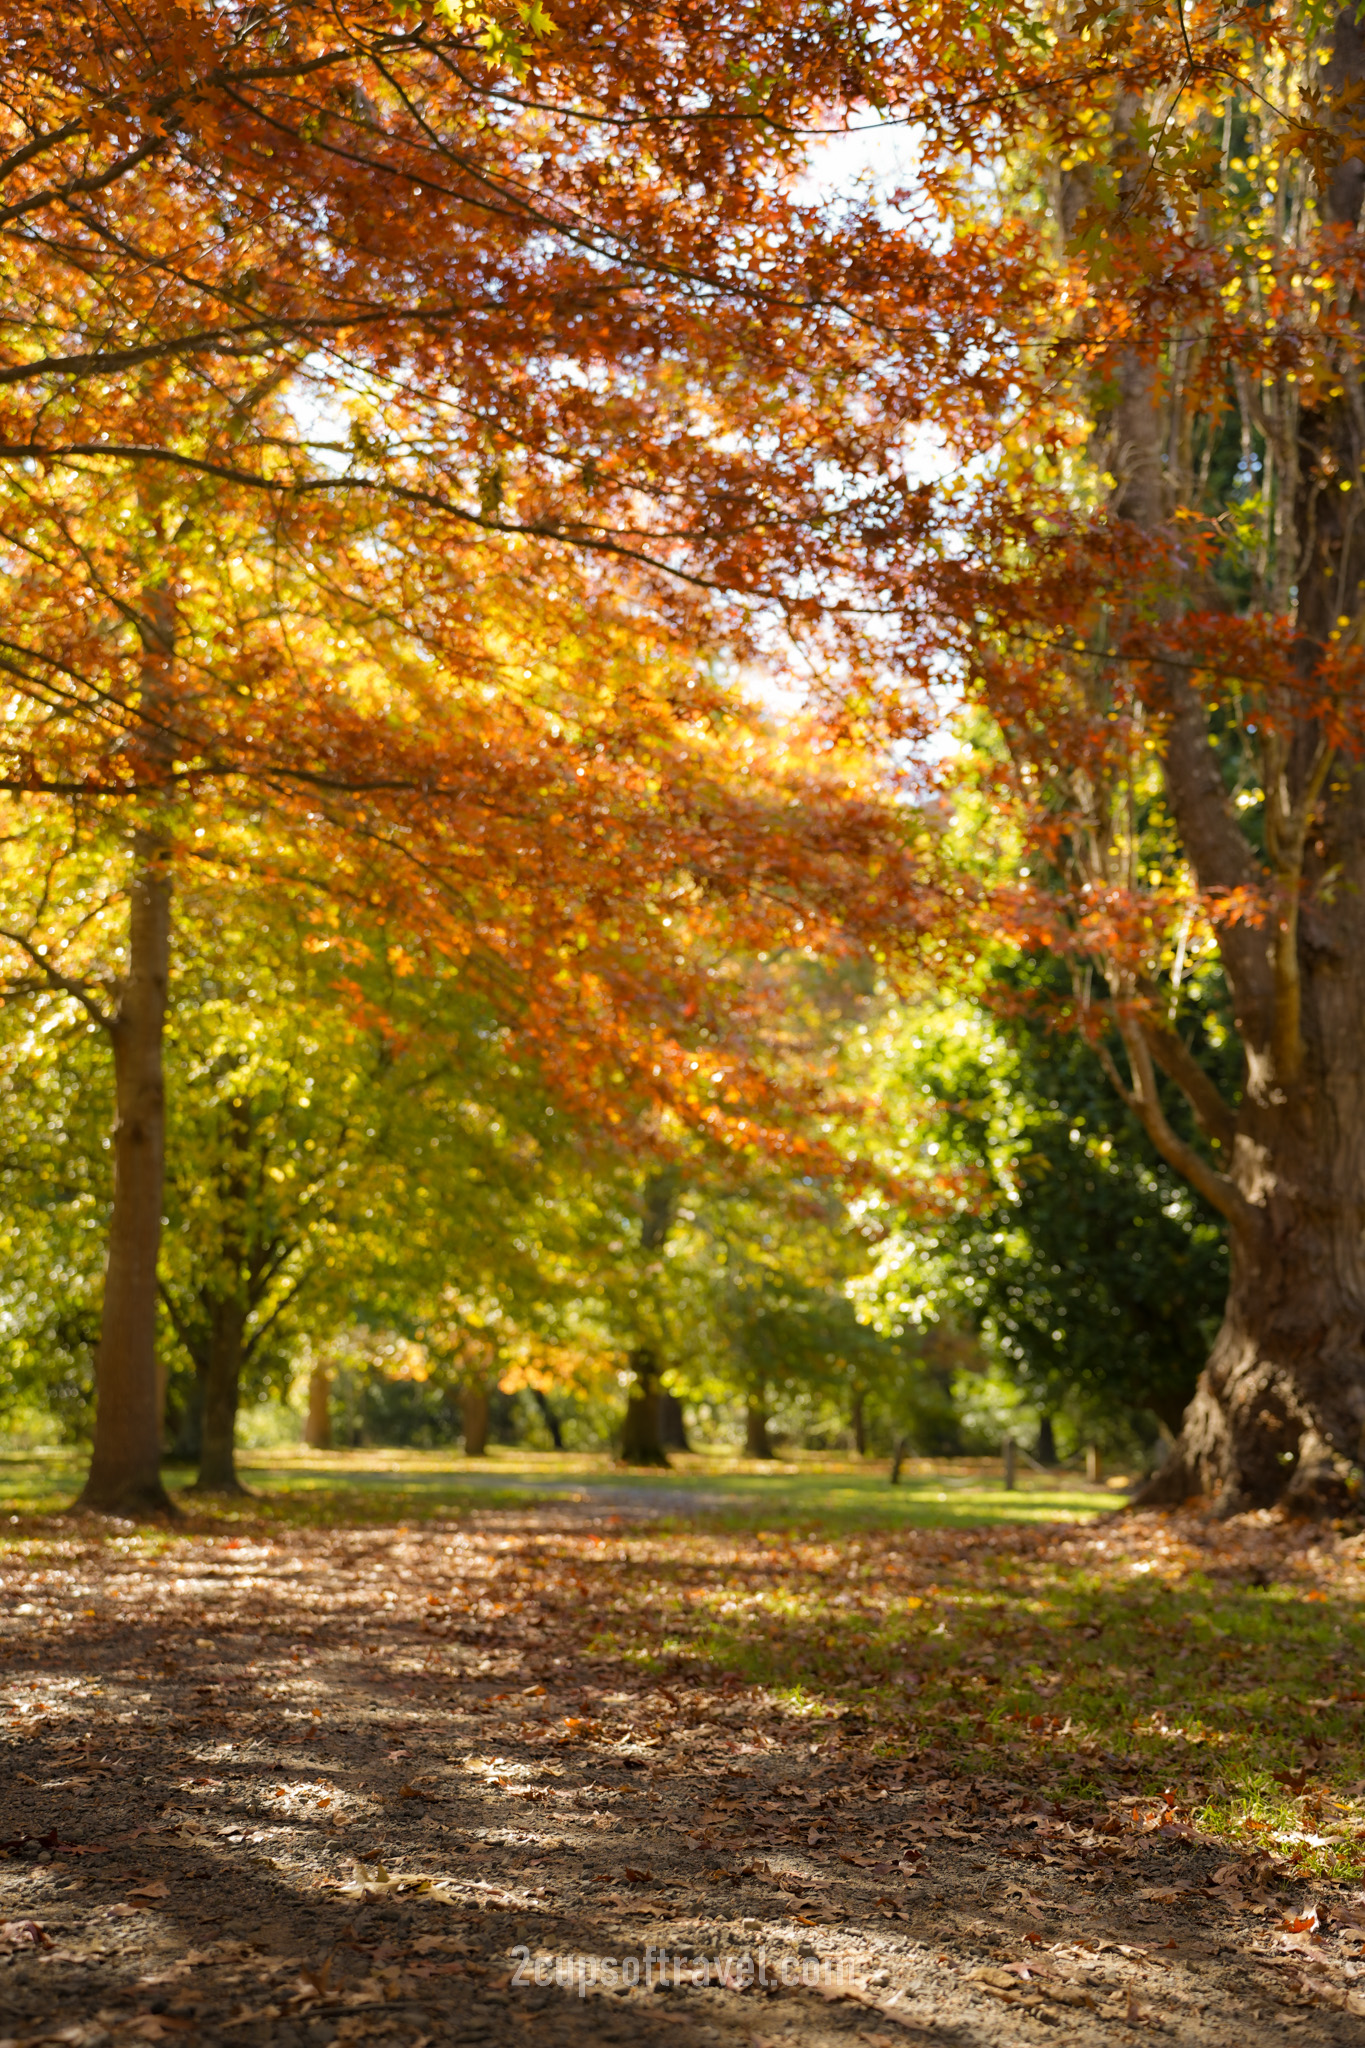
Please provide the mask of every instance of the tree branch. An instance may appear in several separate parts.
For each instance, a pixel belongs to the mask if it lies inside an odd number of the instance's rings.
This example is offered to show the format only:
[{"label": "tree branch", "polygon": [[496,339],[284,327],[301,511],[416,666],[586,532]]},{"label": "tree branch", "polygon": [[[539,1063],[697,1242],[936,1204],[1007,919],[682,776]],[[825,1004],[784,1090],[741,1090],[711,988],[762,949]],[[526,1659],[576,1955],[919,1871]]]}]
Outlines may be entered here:
[{"label": "tree branch", "polygon": [[1126,1086],[1107,1047],[1101,1042],[1097,1048],[1101,1062],[1116,1092],[1135,1115],[1161,1156],[1233,1226],[1247,1235],[1259,1234],[1262,1218],[1227,1175],[1219,1171],[1173,1130],[1160,1103],[1151,1049],[1136,1018],[1119,1016],[1115,1022],[1128,1056],[1134,1085]]},{"label": "tree branch", "polygon": [[208,1362],[205,1347],[193,1338],[191,1325],[182,1315],[165,1283],[158,1280],[158,1293],[169,1315],[175,1332],[197,1371],[206,1371]]},{"label": "tree branch", "polygon": [[[1167,722],[1163,759],[1166,788],[1181,840],[1200,888],[1233,891],[1263,889],[1266,875],[1233,813],[1211,738],[1206,712],[1192,684],[1163,663],[1155,664],[1160,678],[1153,705]],[[1250,923],[1224,921],[1217,927],[1217,942],[1234,1000],[1239,1031],[1260,1046],[1269,1042],[1273,1026],[1274,1002],[1273,973],[1263,933]]]},{"label": "tree branch", "polygon": [[97,1025],[112,1037],[117,1027],[117,1019],[102,1008],[86,991],[80,983],[64,975],[47,960],[34,945],[19,934],[0,927],[0,938],[11,942],[30,959],[52,987],[68,995],[78,1002]]},{"label": "tree branch", "polygon": [[1177,1033],[1152,1016],[1144,1016],[1141,1027],[1156,1064],[1185,1096],[1201,1128],[1210,1139],[1230,1155],[1235,1133],[1236,1121],[1234,1112]]},{"label": "tree branch", "polygon": [[269,1314],[258,1325],[244,1344],[243,1353],[245,1359],[250,1361],[265,1336],[284,1313],[294,1302],[312,1277],[315,1267],[309,1264],[276,1303]]}]

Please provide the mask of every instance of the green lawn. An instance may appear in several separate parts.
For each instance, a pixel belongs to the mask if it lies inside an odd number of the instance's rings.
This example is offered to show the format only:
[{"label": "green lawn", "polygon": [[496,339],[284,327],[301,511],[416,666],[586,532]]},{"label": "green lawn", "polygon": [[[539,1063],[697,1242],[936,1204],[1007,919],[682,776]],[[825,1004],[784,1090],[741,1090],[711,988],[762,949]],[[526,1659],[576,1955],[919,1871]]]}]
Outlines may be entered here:
[{"label": "green lawn", "polygon": [[[190,1498],[183,1503],[194,1515],[309,1523],[411,1520],[561,1500],[690,1520],[697,1516],[748,1526],[836,1528],[1087,1522],[1123,1503],[1124,1481],[1093,1487],[1072,1474],[1021,1473],[1016,1489],[1006,1491],[998,1459],[911,1460],[896,1488],[889,1485],[887,1461],[812,1454],[769,1464],[704,1454],[680,1454],[669,1471],[627,1470],[603,1454],[531,1453],[496,1447],[482,1460],[456,1453],[364,1449],[319,1453],[291,1447],[243,1454],[240,1471],[254,1499],[206,1508]],[[80,1487],[84,1462],[69,1450],[0,1449],[0,1516],[52,1514],[70,1505]],[[173,1494],[191,1483],[192,1470],[169,1468],[166,1477]]]},{"label": "green lawn", "polygon": [[[1301,1878],[1365,1879],[1365,1753],[1359,1673],[1365,1669],[1365,1545],[1348,1531],[1152,1514],[1117,1516],[1125,1489],[1029,1472],[1007,1493],[996,1460],[917,1461],[893,1490],[885,1462],[810,1455],[767,1465],[702,1455],[679,1457],[670,1472],[627,1472],[604,1457],[496,1450],[484,1461],[447,1453],[365,1450],[321,1454],[288,1447],[247,1454],[242,1469],[254,1498],[220,1505],[186,1499],[184,1523],[139,1534],[92,1523],[91,1534],[155,1550],[222,1529],[224,1537],[404,1523],[565,1501],[620,1518],[621,1542],[596,1546],[582,1568],[603,1582],[584,1610],[583,1651],[667,1675],[682,1659],[723,1685],[759,1686],[814,1721],[854,1713],[891,1752],[926,1747],[975,1771],[1002,1766],[1058,1799],[1162,1793],[1169,1821],[1270,1852]],[[77,1493],[83,1464],[71,1451],[0,1450],[0,1540],[39,1558],[73,1526],[60,1515]]]}]

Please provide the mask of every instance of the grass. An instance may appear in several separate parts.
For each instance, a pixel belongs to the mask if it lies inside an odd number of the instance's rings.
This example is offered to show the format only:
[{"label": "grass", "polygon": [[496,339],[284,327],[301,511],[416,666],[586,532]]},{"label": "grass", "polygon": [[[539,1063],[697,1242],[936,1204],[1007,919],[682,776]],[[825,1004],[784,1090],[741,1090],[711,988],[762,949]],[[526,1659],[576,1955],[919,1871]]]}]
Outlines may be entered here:
[{"label": "grass", "polygon": [[[243,1473],[256,1498],[222,1505],[193,1503],[181,1529],[156,1529],[158,1545],[232,1525],[270,1531],[421,1521],[569,1498],[623,1510],[647,1503],[658,1515],[624,1519],[619,1550],[630,1558],[589,1649],[663,1676],[682,1662],[707,1669],[716,1685],[753,1685],[817,1721],[853,1713],[887,1749],[939,1752],[954,1767],[1024,1779],[1057,1800],[1157,1796],[1153,1810],[1242,1848],[1268,1849],[1299,1879],[1365,1882],[1365,1686],[1365,1553],[1331,1535],[1148,1514],[1098,1519],[1123,1503],[1123,1491],[1030,1472],[1007,1494],[995,1460],[917,1461],[893,1490],[883,1462],[811,1455],[770,1464],[682,1455],[670,1472],[626,1472],[604,1457],[497,1450],[479,1462],[445,1452],[358,1450],[322,1454],[289,1448],[247,1454]],[[0,1538],[35,1552],[45,1547],[44,1518],[71,1503],[82,1465],[70,1451],[0,1453]]]},{"label": "grass", "polygon": [[1365,1666],[1365,1585],[1353,1564],[1323,1585],[1321,1556],[1282,1551],[1278,1575],[1258,1585],[1235,1538],[1201,1525],[1198,1544],[1180,1540],[1183,1519],[1143,1515],[1110,1536],[1032,1545],[1000,1527],[972,1546],[930,1561],[885,1538],[775,1550],[781,1569],[669,1598],[655,1586],[652,1609],[686,1617],[685,1626],[659,1634],[612,1629],[613,1649],[662,1672],[682,1654],[818,1713],[822,1701],[862,1715],[890,1746],[927,1746],[971,1770],[1021,1776],[1055,1799],[1161,1795],[1155,1812],[1246,1849],[1273,1851],[1301,1879],[1365,1882],[1365,1760],[1358,1679]]},{"label": "grass", "polygon": [[[1123,1481],[1097,1488],[1066,1474],[1021,1473],[1016,1490],[1006,1491],[997,1459],[920,1460],[908,1462],[899,1486],[889,1487],[886,1461],[813,1454],[768,1463],[704,1454],[678,1454],[670,1471],[627,1470],[603,1454],[528,1452],[495,1447],[485,1459],[466,1459],[460,1453],[375,1449],[317,1452],[292,1447],[244,1453],[239,1465],[253,1500],[214,1507],[193,1503],[194,1515],[304,1524],[414,1520],[570,1498],[646,1504],[668,1517],[715,1516],[734,1526],[916,1527],[1088,1521],[1123,1502]],[[0,1450],[0,1516],[57,1514],[74,1500],[83,1476],[83,1460],[69,1450]],[[165,1477],[173,1493],[191,1483],[193,1471],[171,1467]]]}]

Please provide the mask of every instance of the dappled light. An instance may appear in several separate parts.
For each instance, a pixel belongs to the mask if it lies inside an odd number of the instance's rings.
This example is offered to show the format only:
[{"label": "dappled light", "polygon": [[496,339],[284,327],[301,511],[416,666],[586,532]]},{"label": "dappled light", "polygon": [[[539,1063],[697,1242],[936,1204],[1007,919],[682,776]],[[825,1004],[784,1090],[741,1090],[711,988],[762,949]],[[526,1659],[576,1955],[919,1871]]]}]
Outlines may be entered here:
[{"label": "dappled light", "polygon": [[[277,1493],[272,1518],[102,1531],[81,1520],[11,1520],[4,1556],[4,1714],[14,1769],[2,1885],[7,2015],[22,2039],[46,2024],[68,2041],[183,2034],[248,2041],[477,2039],[533,2022],[558,2040],[752,2038],[756,2031],[823,2043],[891,2025],[956,2026],[989,2040],[1009,2010],[1108,2040],[1111,2023],[1268,2043],[1289,2016],[1356,2012],[1364,1806],[1353,1680],[1365,1643],[1361,1543],[1313,1530],[1142,1517],[1067,1526],[851,1526],[789,1496],[785,1529],[730,1514],[638,1515],[581,1491],[554,1502],[403,1522],[313,1517],[306,1497]],[[653,1982],[621,1983],[620,1961],[649,1952]]]},{"label": "dappled light", "polygon": [[472,2048],[805,2048],[1143,2043],[1347,2048],[1365,2017],[1365,23],[1350,7],[847,0],[0,0],[0,2047]]}]

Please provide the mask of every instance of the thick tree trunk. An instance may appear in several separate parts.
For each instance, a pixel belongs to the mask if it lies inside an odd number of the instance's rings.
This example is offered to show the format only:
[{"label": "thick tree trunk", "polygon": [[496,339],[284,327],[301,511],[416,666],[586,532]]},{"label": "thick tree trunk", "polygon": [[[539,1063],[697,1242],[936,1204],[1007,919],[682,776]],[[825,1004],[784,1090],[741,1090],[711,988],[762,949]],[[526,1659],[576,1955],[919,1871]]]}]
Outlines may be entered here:
[{"label": "thick tree trunk", "polygon": [[490,1396],[487,1388],[482,1386],[469,1386],[462,1393],[462,1406],[464,1450],[468,1457],[486,1456],[490,1423]]},{"label": "thick tree trunk", "polygon": [[621,1442],[621,1461],[627,1465],[668,1467],[669,1460],[661,1439],[659,1422],[660,1396],[658,1359],[651,1347],[641,1346],[630,1352],[629,1363],[635,1379],[628,1397]]},{"label": "thick tree trunk", "polygon": [[329,1449],[333,1446],[330,1409],[330,1376],[324,1367],[314,1367],[310,1374],[308,1392],[308,1413],[305,1428],[305,1441],[312,1449]]},{"label": "thick tree trunk", "polygon": [[1301,1040],[1293,1069],[1249,1020],[1242,1025],[1248,1060],[1246,1092],[1236,1117],[1226,1175],[1232,1271],[1224,1321],[1171,1455],[1137,1498],[1147,1504],[1201,1496],[1224,1514],[1277,1501],[1315,1511],[1347,1504],[1346,1473],[1360,1455],[1365,1420],[1365,942],[1365,783],[1353,769],[1354,817],[1333,827],[1338,848],[1353,840],[1336,906],[1315,918],[1297,943],[1295,1001]]},{"label": "thick tree trunk", "polygon": [[[1260,1228],[1232,1231],[1232,1272],[1224,1321],[1172,1454],[1138,1497],[1145,1503],[1173,1502],[1199,1494],[1223,1514],[1270,1504],[1279,1498],[1310,1513],[1347,1505],[1347,1470],[1360,1456],[1365,1425],[1365,1029],[1365,959],[1335,962],[1329,992],[1311,974],[1304,991],[1318,1049],[1313,1079],[1288,1106],[1250,1106],[1239,1121],[1238,1157],[1249,1194],[1259,1193]],[[1338,1027],[1324,1033],[1325,1011]]]},{"label": "thick tree trunk", "polygon": [[755,1459],[772,1459],[775,1455],[769,1436],[769,1417],[766,1405],[761,1396],[751,1396],[746,1403],[746,1456]]},{"label": "thick tree trunk", "polygon": [[1045,1413],[1040,1417],[1035,1455],[1038,1463],[1043,1466],[1050,1468],[1057,1464],[1053,1419],[1050,1413]]},{"label": "thick tree trunk", "polygon": [[163,1045],[169,962],[172,885],[169,846],[158,836],[140,833],[135,840],[135,868],[130,907],[128,969],[111,1026],[115,1073],[114,1185],[96,1378],[96,1411],[92,1460],[79,1505],[109,1512],[168,1511],[171,1505],[160,1476],[162,1420],[156,1359],[157,1282],[164,1190],[165,1115]]},{"label": "thick tree trunk", "polygon": [[235,1428],[244,1355],[246,1316],[245,1305],[238,1299],[231,1297],[214,1302],[203,1376],[203,1412],[199,1473],[194,1492],[239,1495],[245,1494],[235,1469]]},{"label": "thick tree trunk", "polygon": [[[1365,525],[1357,509],[1365,448],[1358,347],[1346,342],[1327,376],[1276,385],[1264,432],[1280,515],[1267,577],[1266,608],[1292,619],[1297,687],[1268,686],[1268,709],[1245,721],[1244,743],[1260,753],[1261,823],[1255,843],[1244,830],[1219,768],[1206,704],[1179,663],[1160,665],[1153,707],[1162,722],[1166,792],[1183,847],[1202,890],[1262,896],[1264,917],[1220,921],[1216,936],[1245,1060],[1243,1100],[1233,1115],[1161,1021],[1118,1015],[1133,1082],[1125,1094],[1157,1146],[1227,1218],[1233,1262],[1225,1319],[1171,1455],[1137,1499],[1172,1503],[1198,1494],[1223,1514],[1278,1501],[1315,1511],[1348,1504],[1347,1474],[1362,1450],[1365,1392],[1365,773],[1316,707],[1332,696],[1331,651],[1341,627],[1358,639],[1365,614]],[[1326,227],[1355,234],[1365,199],[1365,167],[1355,111],[1365,79],[1365,32],[1349,6],[1334,21],[1319,117],[1338,134],[1320,162],[1317,206]],[[1114,511],[1155,535],[1167,517],[1160,488],[1165,434],[1152,396],[1153,370],[1136,359],[1121,373],[1116,442],[1122,455]],[[1174,1135],[1160,1105],[1153,1063],[1180,1087],[1220,1156],[1216,1164]],[[1365,329],[1360,300],[1349,307],[1358,342]]]},{"label": "thick tree trunk", "polygon": [[683,1404],[677,1395],[666,1389],[659,1394],[659,1427],[660,1441],[666,1450],[688,1452],[690,1448],[687,1436]]}]

